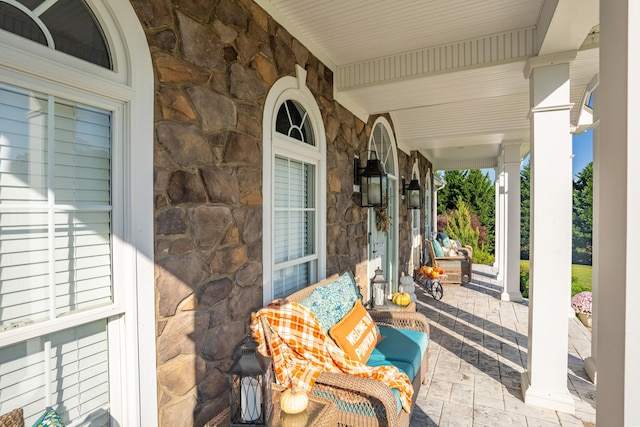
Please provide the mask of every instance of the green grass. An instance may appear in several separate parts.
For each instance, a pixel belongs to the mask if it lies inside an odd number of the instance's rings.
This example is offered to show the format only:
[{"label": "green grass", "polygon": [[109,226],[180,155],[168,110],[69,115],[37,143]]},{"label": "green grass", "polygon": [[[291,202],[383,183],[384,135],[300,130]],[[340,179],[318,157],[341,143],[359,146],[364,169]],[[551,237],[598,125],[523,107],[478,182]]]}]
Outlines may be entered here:
[{"label": "green grass", "polygon": [[[571,296],[583,291],[592,291],[592,266],[580,265],[573,264],[572,267],[572,289]],[[524,288],[523,292],[523,296],[528,297],[529,273],[529,260],[520,260],[520,266],[521,288]]]}]

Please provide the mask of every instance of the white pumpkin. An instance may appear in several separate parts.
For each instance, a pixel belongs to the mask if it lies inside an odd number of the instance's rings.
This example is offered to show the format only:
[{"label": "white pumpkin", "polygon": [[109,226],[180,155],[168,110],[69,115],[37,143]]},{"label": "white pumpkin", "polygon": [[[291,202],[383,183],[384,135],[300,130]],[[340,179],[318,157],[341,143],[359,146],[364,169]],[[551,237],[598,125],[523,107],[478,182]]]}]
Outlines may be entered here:
[{"label": "white pumpkin", "polygon": [[305,410],[308,404],[308,397],[305,392],[300,390],[296,391],[292,391],[291,389],[287,389],[281,393],[280,402],[280,407],[282,411],[288,414],[297,414]]}]

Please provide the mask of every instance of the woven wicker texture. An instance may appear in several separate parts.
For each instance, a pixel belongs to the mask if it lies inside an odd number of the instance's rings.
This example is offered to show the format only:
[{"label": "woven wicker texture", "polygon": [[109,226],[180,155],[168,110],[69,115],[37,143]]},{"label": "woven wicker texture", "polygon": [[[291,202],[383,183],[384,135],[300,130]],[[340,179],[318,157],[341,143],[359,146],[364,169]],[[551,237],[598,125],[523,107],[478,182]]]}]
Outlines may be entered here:
[{"label": "woven wicker texture", "polygon": [[24,427],[23,408],[17,408],[8,413],[4,415],[0,416],[0,427]]},{"label": "woven wicker texture", "polygon": [[[405,411],[397,412],[396,400],[390,388],[381,382],[368,378],[362,378],[344,374],[324,372],[317,378],[312,394],[333,401],[336,405],[338,412],[338,426],[368,427],[381,426],[397,426],[408,427],[410,422],[410,414]],[[398,328],[411,329],[429,333],[429,324],[427,318],[421,313],[402,311],[371,311],[370,315],[378,325]],[[413,381],[414,393],[413,407],[421,384],[427,382],[428,350],[424,356],[420,368],[420,372]],[[326,284],[329,280],[325,280],[300,290],[287,297],[288,300],[299,302],[310,295],[317,287]]]}]

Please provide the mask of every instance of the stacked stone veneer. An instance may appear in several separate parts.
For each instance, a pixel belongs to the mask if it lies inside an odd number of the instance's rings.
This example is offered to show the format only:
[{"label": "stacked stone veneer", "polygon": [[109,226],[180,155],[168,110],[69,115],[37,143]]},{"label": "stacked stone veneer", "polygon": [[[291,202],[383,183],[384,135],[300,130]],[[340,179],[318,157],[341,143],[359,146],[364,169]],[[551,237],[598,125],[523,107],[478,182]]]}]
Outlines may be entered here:
[{"label": "stacked stone veneer", "polygon": [[[279,77],[295,74],[296,63],[306,69],[308,87],[314,95],[322,113],[327,142],[327,275],[351,270],[361,285],[367,282],[367,211],[359,207],[352,191],[352,162],[354,154],[366,149],[374,118],[366,124],[333,100],[332,72],[251,0],[131,0],[147,36],[155,73],[155,107],[154,180],[157,343],[159,422],[162,426],[202,425],[228,405],[228,372],[234,347],[247,333],[250,314],[262,305],[262,119],[265,98],[270,88]],[[401,164],[408,165],[408,157],[400,152]]]}]

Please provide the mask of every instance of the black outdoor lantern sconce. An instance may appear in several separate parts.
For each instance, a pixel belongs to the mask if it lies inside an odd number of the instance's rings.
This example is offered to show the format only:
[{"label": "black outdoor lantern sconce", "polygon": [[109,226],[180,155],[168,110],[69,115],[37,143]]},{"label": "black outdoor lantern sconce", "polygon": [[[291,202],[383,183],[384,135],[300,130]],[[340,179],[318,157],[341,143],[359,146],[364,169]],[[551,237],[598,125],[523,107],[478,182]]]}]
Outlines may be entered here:
[{"label": "black outdoor lantern sconce", "polygon": [[361,207],[386,207],[388,199],[388,182],[387,175],[380,161],[377,157],[375,151],[371,151],[372,157],[367,160],[366,167],[360,168],[360,161],[358,157],[354,157],[354,184],[360,187],[361,196]]},{"label": "black outdoor lantern sconce", "polygon": [[416,177],[412,178],[408,186],[406,186],[405,179],[406,178],[402,177],[402,197],[406,200],[408,209],[421,209],[421,188],[419,183]]},{"label": "black outdoor lantern sconce", "polygon": [[271,369],[271,358],[264,356],[257,351],[257,343],[248,335],[236,349],[234,356],[234,362],[229,371],[230,403],[230,426],[268,426],[273,410],[272,393],[273,373]]}]

